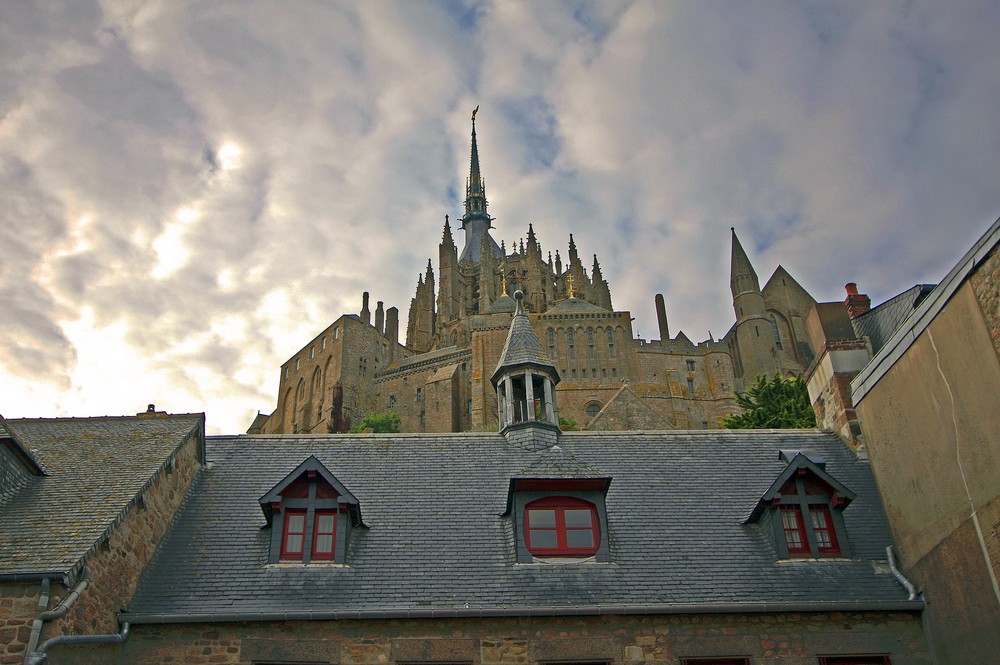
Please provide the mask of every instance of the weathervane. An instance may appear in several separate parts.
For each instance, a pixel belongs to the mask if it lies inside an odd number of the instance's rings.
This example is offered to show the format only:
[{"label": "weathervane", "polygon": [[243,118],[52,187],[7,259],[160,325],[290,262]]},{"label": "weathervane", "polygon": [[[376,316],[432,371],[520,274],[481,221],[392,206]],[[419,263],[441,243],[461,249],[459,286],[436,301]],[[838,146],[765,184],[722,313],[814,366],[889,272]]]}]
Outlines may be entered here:
[{"label": "weathervane", "polygon": [[472,113],[472,120],[474,123],[476,115],[479,109],[479,105],[477,105],[477,106]]}]

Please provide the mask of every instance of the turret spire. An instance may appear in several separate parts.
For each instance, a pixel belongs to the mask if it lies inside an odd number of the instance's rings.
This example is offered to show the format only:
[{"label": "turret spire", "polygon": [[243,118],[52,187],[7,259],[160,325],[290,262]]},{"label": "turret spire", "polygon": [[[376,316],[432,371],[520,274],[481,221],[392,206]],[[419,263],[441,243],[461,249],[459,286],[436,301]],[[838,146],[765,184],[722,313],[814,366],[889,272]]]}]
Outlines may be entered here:
[{"label": "turret spire", "polygon": [[760,291],[758,277],[743,248],[733,228],[731,228],[732,238],[731,271],[731,287],[733,298],[737,297],[742,293]]}]

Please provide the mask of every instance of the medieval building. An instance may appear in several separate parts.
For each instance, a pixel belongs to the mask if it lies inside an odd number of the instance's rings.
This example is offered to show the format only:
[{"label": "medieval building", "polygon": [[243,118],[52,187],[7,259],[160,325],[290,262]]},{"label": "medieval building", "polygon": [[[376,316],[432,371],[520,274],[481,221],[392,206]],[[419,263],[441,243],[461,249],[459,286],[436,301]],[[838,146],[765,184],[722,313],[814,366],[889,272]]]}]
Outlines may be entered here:
[{"label": "medieval building", "polygon": [[497,362],[515,308],[510,293],[521,289],[532,327],[561,374],[559,415],[589,430],[718,428],[720,419],[735,410],[734,394],[759,374],[797,375],[814,359],[804,321],[815,301],[781,265],[763,287],[748,257],[733,230],[730,283],[736,320],[722,339],[693,342],[681,331],[671,338],[663,297],[654,298],[660,338],[652,341],[635,338],[629,311],[614,311],[610,289],[596,254],[588,271],[571,234],[565,262],[559,252],[544,251],[529,223],[526,236],[510,247],[494,240],[473,116],[470,164],[463,215],[455,224],[464,232],[464,242],[456,243],[449,217],[445,216],[436,274],[432,260],[418,279],[407,317],[405,345],[400,343],[398,311],[378,303],[373,322],[366,292],[361,315],[344,315],[285,362],[280,369],[278,405],[270,416],[259,415],[249,431],[257,433],[341,433],[372,411],[398,413],[403,432],[479,431],[490,428],[498,416],[488,374]]}]

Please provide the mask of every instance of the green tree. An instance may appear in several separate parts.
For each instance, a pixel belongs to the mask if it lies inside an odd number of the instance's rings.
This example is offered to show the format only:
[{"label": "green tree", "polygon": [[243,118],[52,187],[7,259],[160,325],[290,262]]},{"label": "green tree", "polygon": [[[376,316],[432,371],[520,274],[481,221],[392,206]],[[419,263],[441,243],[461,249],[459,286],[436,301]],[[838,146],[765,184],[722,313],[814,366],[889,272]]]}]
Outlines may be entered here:
[{"label": "green tree", "polygon": [[801,376],[785,378],[776,373],[771,380],[764,375],[758,375],[752,387],[746,392],[736,394],[737,404],[743,409],[743,413],[734,413],[722,419],[722,426],[729,429],[769,429],[812,428],[816,426],[815,414],[813,410],[805,383]]},{"label": "green tree", "polygon": [[559,426],[562,431],[576,431],[578,428],[578,424],[574,419],[567,417],[559,417]]},{"label": "green tree", "polygon": [[393,412],[380,413],[374,412],[365,416],[359,424],[351,427],[349,433],[361,433],[368,429],[375,433],[396,433],[400,431],[400,418],[398,414]]}]

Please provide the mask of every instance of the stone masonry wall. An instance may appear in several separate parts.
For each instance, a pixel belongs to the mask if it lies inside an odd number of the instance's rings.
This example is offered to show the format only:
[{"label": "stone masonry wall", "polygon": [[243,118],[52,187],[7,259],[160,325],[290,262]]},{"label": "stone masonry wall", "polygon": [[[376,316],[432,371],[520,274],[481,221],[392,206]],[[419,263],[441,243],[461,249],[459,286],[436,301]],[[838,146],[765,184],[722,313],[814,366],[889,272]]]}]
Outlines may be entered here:
[{"label": "stone masonry wall", "polygon": [[448,662],[475,665],[530,665],[562,661],[588,661],[626,665],[642,663],[678,665],[681,658],[700,657],[749,656],[756,665],[816,665],[818,655],[888,654],[893,665],[925,665],[929,662],[919,616],[905,613],[789,613],[763,614],[561,617],[472,619],[286,622],[234,624],[135,625],[132,638],[122,646],[76,648],[72,662],[87,665],[126,662],[136,665],[183,663],[190,665],[217,664],[318,663],[352,665],[391,665],[395,663]]},{"label": "stone masonry wall", "polygon": [[[192,435],[175,457],[172,473],[162,472],[143,494],[143,502],[132,506],[112,532],[110,538],[87,557],[86,564],[91,576],[91,583],[64,617],[44,624],[40,642],[59,634],[106,634],[118,632],[117,613],[131,598],[140,575],[166,531],[200,465],[198,459],[202,436]],[[14,665],[22,662],[29,637],[31,625],[36,616],[41,582],[0,584],[0,665]],[[48,609],[54,609],[70,590],[59,583],[52,583]],[[56,647],[50,662],[75,662],[71,660],[56,660],[60,650],[73,647]]]}]

